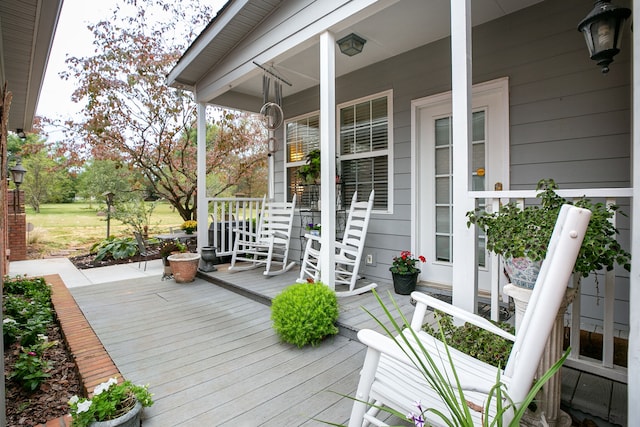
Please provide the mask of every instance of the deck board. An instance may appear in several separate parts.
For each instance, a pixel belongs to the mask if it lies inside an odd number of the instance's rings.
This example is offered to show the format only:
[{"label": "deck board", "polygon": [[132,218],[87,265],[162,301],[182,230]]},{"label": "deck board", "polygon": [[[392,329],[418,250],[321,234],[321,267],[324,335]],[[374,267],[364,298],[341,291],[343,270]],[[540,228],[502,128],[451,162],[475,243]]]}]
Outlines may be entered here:
[{"label": "deck board", "polygon": [[[347,423],[353,400],[340,396],[355,394],[365,350],[355,337],[357,329],[368,328],[384,332],[363,306],[390,328],[390,322],[372,293],[338,298],[341,335],[323,341],[319,346],[300,349],[281,342],[271,327],[269,302],[287,286],[294,283],[298,276],[296,268],[279,276],[265,277],[260,269],[229,273],[224,264],[215,272],[204,274],[193,283],[183,284],[153,278],[107,283],[71,289],[72,294],[123,375],[136,383],[149,383],[156,403],[145,411],[144,427],[217,425],[224,426],[320,426],[323,420],[338,423]],[[598,416],[624,425],[626,421],[626,386],[591,378],[568,368],[563,368],[563,402],[593,414],[595,403]],[[413,310],[409,296],[395,295],[390,284],[380,284],[376,290],[397,321],[399,317],[390,300],[390,292],[404,314],[410,316]],[[392,424],[404,424],[401,420],[391,418]]]}]

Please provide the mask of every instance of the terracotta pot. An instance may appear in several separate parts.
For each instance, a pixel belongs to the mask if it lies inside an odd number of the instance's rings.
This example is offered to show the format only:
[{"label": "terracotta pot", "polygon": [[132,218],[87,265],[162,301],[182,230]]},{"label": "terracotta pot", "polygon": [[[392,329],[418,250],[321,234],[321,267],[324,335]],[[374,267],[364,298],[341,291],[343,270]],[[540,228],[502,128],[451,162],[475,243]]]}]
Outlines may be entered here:
[{"label": "terracotta pot", "polygon": [[200,254],[194,253],[177,253],[179,254],[174,254],[168,257],[170,263],[174,278],[177,283],[185,283],[192,282],[195,278],[200,258]]}]

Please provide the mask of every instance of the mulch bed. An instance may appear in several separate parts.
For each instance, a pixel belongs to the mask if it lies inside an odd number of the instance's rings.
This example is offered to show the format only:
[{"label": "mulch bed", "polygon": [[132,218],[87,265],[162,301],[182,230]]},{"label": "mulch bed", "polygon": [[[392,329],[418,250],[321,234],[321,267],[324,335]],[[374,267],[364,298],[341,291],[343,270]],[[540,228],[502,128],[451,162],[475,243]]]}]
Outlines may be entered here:
[{"label": "mulch bed", "polygon": [[[136,263],[138,262],[138,257],[136,256],[129,258],[115,260],[111,257],[108,257],[100,261],[95,261],[95,254],[85,254],[72,257],[69,258],[72,263],[79,269],[88,269],[92,268],[123,264]],[[159,253],[155,253],[154,255],[151,255],[146,258],[147,260],[160,259],[161,257]],[[143,262],[144,258],[142,258]]]},{"label": "mulch bed", "polygon": [[[45,354],[47,360],[51,361],[52,368],[48,373],[52,375],[34,392],[29,392],[23,389],[17,382],[10,380],[5,380],[7,426],[34,426],[55,418],[63,416],[69,412],[67,402],[72,395],[80,395],[82,388],[81,383],[76,371],[74,362],[67,349],[60,332],[60,328],[56,325],[49,328],[47,335],[50,341],[58,341],[58,344],[46,350]],[[16,343],[4,351],[5,377],[9,374],[8,367],[13,366],[20,352],[20,344]]]}]

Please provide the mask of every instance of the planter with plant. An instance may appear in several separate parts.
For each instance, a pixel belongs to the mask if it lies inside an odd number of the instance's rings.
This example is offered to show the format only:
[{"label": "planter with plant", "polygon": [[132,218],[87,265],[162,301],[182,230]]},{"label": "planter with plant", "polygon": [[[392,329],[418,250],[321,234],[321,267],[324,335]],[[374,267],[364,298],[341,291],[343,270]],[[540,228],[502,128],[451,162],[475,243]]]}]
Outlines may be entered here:
[{"label": "planter with plant", "polygon": [[299,167],[298,174],[304,183],[310,184],[314,184],[318,183],[320,178],[321,162],[320,155],[321,153],[319,149],[316,149],[309,152],[306,156],[307,163]]},{"label": "planter with plant", "polygon": [[422,255],[415,257],[408,251],[402,251],[400,256],[393,258],[392,266],[390,268],[392,275],[395,293],[403,295],[408,295],[415,290],[417,283],[418,276],[421,271],[417,266],[418,261],[422,263],[426,262],[426,258]]},{"label": "planter with plant", "polygon": [[129,381],[118,383],[117,378],[111,378],[107,381],[95,387],[92,398],[80,398],[76,396],[71,397],[69,403],[73,426],[83,427],[88,426],[97,427],[101,426],[139,427],[141,423],[141,412],[143,407],[148,407],[153,404],[152,397],[147,385],[135,385]]},{"label": "planter with plant", "polygon": [[172,276],[172,272],[168,258],[171,254],[183,253],[187,251],[187,246],[179,241],[177,240],[167,240],[162,242],[160,246],[160,253],[163,263],[164,270],[163,274],[163,278]]},{"label": "planter with plant", "polygon": [[[485,232],[486,249],[503,257],[505,261],[505,268],[512,283],[520,286],[532,288],[537,276],[536,268],[545,257],[548,243],[561,206],[565,204],[571,204],[591,210],[592,214],[584,240],[573,270],[583,278],[604,268],[609,272],[617,263],[630,272],[630,254],[622,248],[615,238],[619,232],[610,221],[619,207],[615,205],[608,206],[603,203],[593,203],[590,199],[584,198],[571,202],[558,195],[555,191],[558,187],[552,179],[538,181],[537,188],[540,204],[526,207],[522,209],[512,202],[505,205],[497,212],[489,213],[479,209],[467,212],[468,226],[474,224]],[[524,277],[522,283],[517,279],[520,274]]]},{"label": "planter with plant", "polygon": [[184,230],[186,234],[193,234],[193,232],[197,230],[197,221],[193,220],[187,220],[181,225],[181,229],[183,229]]},{"label": "planter with plant", "polygon": [[325,285],[319,282],[305,283],[290,285],[273,299],[271,309],[271,316],[274,328],[283,341],[302,347],[308,344],[315,346],[325,337],[337,334],[338,330],[335,324],[339,316],[337,300],[335,293]]}]

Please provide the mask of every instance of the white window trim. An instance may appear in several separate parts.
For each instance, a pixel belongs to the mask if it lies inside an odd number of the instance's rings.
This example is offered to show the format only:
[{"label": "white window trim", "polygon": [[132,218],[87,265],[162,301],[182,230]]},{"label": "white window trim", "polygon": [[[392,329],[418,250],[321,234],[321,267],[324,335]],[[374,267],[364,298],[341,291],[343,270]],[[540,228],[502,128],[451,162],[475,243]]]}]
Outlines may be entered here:
[{"label": "white window trim", "polygon": [[[372,210],[373,213],[380,214],[393,214],[394,198],[394,184],[393,180],[394,174],[394,153],[393,149],[394,145],[393,132],[394,128],[393,123],[393,90],[391,89],[363,97],[338,104],[336,110],[336,155],[338,162],[342,159],[350,159],[369,158],[373,157],[386,155],[388,159],[388,169],[387,210]],[[387,105],[388,145],[386,150],[376,150],[374,156],[373,152],[357,153],[341,156],[340,128],[339,119],[341,109],[349,106],[387,96]]]},{"label": "white window trim", "polygon": [[[283,159],[283,177],[282,181],[283,193],[287,199],[289,195],[288,180],[288,168],[298,167],[306,164],[306,158],[299,161],[290,162],[288,161],[287,128],[289,123],[294,122],[314,116],[318,116],[319,124],[321,119],[320,114],[320,110],[316,110],[311,112],[310,112],[286,119],[283,126],[283,144],[284,148]],[[298,204],[295,209],[300,211],[301,207]]]}]

